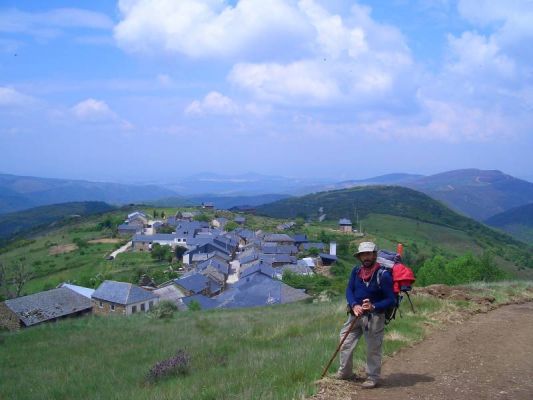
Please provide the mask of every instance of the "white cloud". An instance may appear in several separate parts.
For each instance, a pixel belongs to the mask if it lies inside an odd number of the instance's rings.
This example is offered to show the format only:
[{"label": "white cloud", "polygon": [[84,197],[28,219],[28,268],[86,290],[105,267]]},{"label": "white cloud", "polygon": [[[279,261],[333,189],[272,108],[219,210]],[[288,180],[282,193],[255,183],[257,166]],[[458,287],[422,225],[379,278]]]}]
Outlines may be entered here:
[{"label": "white cloud", "polygon": [[123,18],[115,28],[115,37],[119,45],[128,51],[144,53],[163,52],[185,55],[189,57],[217,57],[236,56],[253,52],[259,43],[264,47],[266,42],[275,43],[278,51],[290,41],[297,47],[297,40],[303,37],[310,28],[294,5],[294,1],[272,0],[240,0],[233,6],[227,1],[199,0],[121,0],[118,5]]},{"label": "white cloud", "polygon": [[226,115],[233,115],[239,113],[239,107],[235,104],[233,100],[216,91],[212,91],[205,96],[201,101],[196,100],[190,103],[185,109],[185,113],[189,115],[201,115],[205,114]]},{"label": "white cloud", "polygon": [[24,33],[47,38],[58,36],[65,29],[79,27],[93,29],[111,29],[113,25],[112,20],[105,14],[87,10],[72,8],[61,8],[39,13],[22,12],[16,9],[8,9],[0,12],[0,32]]},{"label": "white cloud", "polygon": [[359,131],[385,138],[393,138],[429,140],[439,140],[447,142],[479,142],[494,139],[495,137],[512,136],[512,132],[516,130],[516,124],[510,123],[505,115],[497,106],[489,110],[479,107],[469,107],[462,103],[457,103],[443,99],[419,98],[421,108],[420,112],[413,117],[391,116],[379,117],[369,122],[364,122],[357,126]]},{"label": "white cloud", "polygon": [[109,107],[105,102],[90,98],[80,102],[71,108],[75,116],[81,119],[111,119],[116,118],[116,115]]},{"label": "white cloud", "polygon": [[494,25],[498,26],[497,31],[497,35],[501,42],[511,42],[521,38],[533,36],[533,3],[529,0],[508,0],[504,1],[484,0],[460,0],[458,4],[458,8],[460,15],[474,24],[481,26],[485,26]]},{"label": "white cloud", "polygon": [[107,103],[103,101],[89,98],[78,103],[71,108],[71,111],[74,116],[81,121],[92,123],[108,123],[119,124],[120,127],[124,129],[130,129],[134,126],[126,120],[123,119],[109,107]]},{"label": "white cloud", "polygon": [[249,90],[259,99],[271,101],[278,103],[291,103],[295,101],[311,102],[330,100],[339,95],[339,91],[336,81],[327,75],[315,61],[302,61],[286,65],[276,64],[236,64],[229,75],[230,82]]},{"label": "white cloud", "polygon": [[24,94],[12,88],[8,87],[0,87],[0,107],[19,106],[25,106],[30,104],[36,101],[32,97]]},{"label": "white cloud", "polygon": [[473,74],[479,76],[482,72],[486,80],[486,74],[495,74],[505,78],[513,78],[515,74],[515,63],[511,58],[502,53],[494,38],[490,38],[471,32],[465,32],[458,38],[451,35],[448,38],[448,42],[452,55],[453,59],[447,67],[453,72],[465,75]]},{"label": "white cloud", "polygon": [[228,76],[229,81],[235,85],[250,92],[260,100],[266,100],[282,104],[305,105],[333,105],[339,102],[361,104],[366,102],[372,103],[380,99],[388,102],[393,95],[394,89],[412,80],[416,73],[409,49],[402,34],[394,27],[377,23],[371,17],[369,8],[355,4],[351,7],[349,16],[333,14],[313,0],[302,0],[298,2],[298,9],[314,29],[314,35],[308,38],[309,46],[313,50],[311,55],[306,57],[297,57],[295,61],[284,63],[239,63],[234,66]]}]

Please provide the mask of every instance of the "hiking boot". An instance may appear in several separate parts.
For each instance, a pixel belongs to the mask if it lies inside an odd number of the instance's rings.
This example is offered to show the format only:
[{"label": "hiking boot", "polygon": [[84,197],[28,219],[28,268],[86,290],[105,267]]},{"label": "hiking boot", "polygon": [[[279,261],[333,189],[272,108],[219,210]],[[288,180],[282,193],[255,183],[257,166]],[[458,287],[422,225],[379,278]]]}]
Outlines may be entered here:
[{"label": "hiking boot", "polygon": [[365,389],[372,389],[376,387],[378,382],[368,379],[366,381],[361,384],[361,387]]},{"label": "hiking boot", "polygon": [[351,381],[355,381],[358,379],[357,375],[353,373],[349,375],[345,375],[341,373],[337,372],[334,376],[335,379],[342,380]]}]

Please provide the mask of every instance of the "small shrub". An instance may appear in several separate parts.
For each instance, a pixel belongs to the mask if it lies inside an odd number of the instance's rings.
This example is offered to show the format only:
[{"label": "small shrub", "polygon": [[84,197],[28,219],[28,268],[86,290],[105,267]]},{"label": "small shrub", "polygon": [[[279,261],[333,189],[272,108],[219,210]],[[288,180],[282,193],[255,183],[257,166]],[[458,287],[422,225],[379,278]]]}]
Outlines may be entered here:
[{"label": "small shrub", "polygon": [[190,365],[190,355],[186,351],[182,350],[178,350],[175,356],[159,362],[154,365],[149,371],[146,378],[149,383],[154,383],[158,381],[163,378],[170,376],[175,376],[184,375],[188,374]]},{"label": "small shrub", "polygon": [[178,310],[176,304],[171,301],[167,300],[165,300],[160,302],[155,306],[153,307],[151,312],[154,317],[159,319],[172,318],[174,313],[174,312]]},{"label": "small shrub", "polygon": [[200,311],[202,308],[200,303],[196,300],[192,300],[189,304],[188,307],[189,311]]}]

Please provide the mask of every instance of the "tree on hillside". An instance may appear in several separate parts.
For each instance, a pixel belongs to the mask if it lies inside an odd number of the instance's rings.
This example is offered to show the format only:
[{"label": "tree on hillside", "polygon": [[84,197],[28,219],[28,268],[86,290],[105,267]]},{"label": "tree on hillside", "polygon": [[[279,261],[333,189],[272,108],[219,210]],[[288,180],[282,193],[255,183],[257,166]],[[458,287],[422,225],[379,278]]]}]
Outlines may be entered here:
[{"label": "tree on hillside", "polygon": [[205,222],[210,222],[211,220],[211,218],[206,214],[202,213],[202,214],[195,215],[193,219],[196,221]]},{"label": "tree on hillside", "polygon": [[153,212],[153,217],[154,219],[157,218],[158,214],[157,210],[154,209]]},{"label": "tree on hillside", "polygon": [[168,234],[173,233],[176,229],[176,228],[170,225],[164,225],[158,228],[157,229],[157,233],[163,233]]},{"label": "tree on hillside", "polygon": [[31,271],[27,271],[24,263],[21,262],[15,265],[13,276],[13,283],[15,287],[16,293],[16,297],[19,297],[25,284],[31,279],[33,275]]},{"label": "tree on hillside", "polygon": [[178,260],[182,260],[181,259],[184,253],[188,251],[187,247],[183,246],[177,245],[175,249],[175,255]]},{"label": "tree on hillside", "polygon": [[158,243],[154,243],[152,247],[151,256],[155,259],[159,261],[167,260],[169,262],[173,261],[172,260],[172,251],[170,246],[166,245],[162,246]]},{"label": "tree on hillside", "polygon": [[230,221],[225,224],[224,229],[225,231],[230,232],[234,230],[240,226],[235,222],[234,221]]},{"label": "tree on hillside", "polygon": [[430,259],[427,259],[419,270],[417,277],[417,284],[421,286],[426,286],[431,284],[440,283],[446,283],[447,279],[446,271],[445,270],[446,260],[443,256],[437,255]]},{"label": "tree on hillside", "polygon": [[2,262],[0,262],[0,301],[2,301],[7,298],[8,298],[7,288],[7,284],[6,271],[5,264]]}]

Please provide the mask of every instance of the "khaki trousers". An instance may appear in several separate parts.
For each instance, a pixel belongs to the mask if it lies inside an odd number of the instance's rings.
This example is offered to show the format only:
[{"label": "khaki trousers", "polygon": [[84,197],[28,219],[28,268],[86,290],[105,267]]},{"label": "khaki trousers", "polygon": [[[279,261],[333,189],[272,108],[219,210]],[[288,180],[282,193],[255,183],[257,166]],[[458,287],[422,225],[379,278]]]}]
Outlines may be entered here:
[{"label": "khaki trousers", "polygon": [[[378,381],[381,373],[382,347],[384,333],[385,317],[383,313],[366,315],[357,320],[354,327],[347,337],[340,350],[340,366],[337,374],[343,377],[350,377],[353,373],[353,353],[361,336],[364,335],[367,347],[367,357],[366,368],[369,380]],[[354,318],[351,314],[341,330],[340,335],[341,341]]]}]

